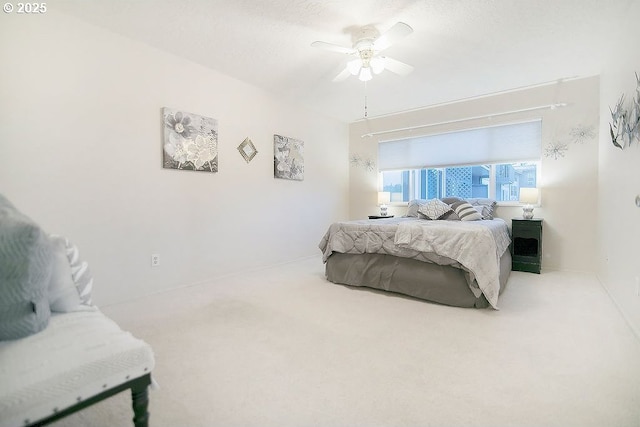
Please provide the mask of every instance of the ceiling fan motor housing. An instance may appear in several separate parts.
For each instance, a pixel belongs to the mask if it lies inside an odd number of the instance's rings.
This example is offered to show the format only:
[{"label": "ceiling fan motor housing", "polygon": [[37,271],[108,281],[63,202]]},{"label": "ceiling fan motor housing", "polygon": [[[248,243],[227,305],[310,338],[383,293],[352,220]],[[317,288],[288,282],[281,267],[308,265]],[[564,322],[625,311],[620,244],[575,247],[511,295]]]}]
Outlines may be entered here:
[{"label": "ceiling fan motor housing", "polygon": [[410,26],[402,22],[398,22],[382,35],[374,26],[361,27],[358,31],[352,33],[353,47],[349,48],[320,41],[313,42],[312,46],[323,48],[332,51],[355,56],[355,59],[350,60],[343,71],[335,77],[333,81],[342,81],[350,75],[358,76],[361,81],[367,81],[371,79],[373,74],[378,74],[387,69],[397,74],[404,75],[408,74],[414,68],[409,65],[379,54],[398,40],[408,35],[413,31]]}]

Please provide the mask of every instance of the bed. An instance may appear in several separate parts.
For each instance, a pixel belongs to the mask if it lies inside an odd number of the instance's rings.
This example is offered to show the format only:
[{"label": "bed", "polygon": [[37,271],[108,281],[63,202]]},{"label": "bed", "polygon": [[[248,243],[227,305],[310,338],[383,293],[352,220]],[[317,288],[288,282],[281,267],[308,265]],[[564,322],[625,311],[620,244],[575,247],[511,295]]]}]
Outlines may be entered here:
[{"label": "bed", "polygon": [[[332,283],[378,289],[451,306],[498,309],[498,298],[506,286],[511,270],[510,239],[509,230],[505,221],[494,217],[495,201],[488,199],[466,199],[449,198],[439,199],[441,211],[431,212],[424,207],[430,200],[418,200],[410,202],[407,216],[391,218],[337,222],[330,225],[319,245],[322,252],[326,278]],[[462,205],[468,210],[470,204],[477,213],[474,220],[461,220],[457,208]]]}]

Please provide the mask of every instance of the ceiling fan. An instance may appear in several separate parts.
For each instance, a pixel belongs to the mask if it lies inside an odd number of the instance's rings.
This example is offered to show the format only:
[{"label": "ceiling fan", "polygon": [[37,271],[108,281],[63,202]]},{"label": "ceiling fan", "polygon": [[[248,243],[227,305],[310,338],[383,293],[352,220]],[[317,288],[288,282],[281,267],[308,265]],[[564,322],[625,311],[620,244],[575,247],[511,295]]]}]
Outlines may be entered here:
[{"label": "ceiling fan", "polygon": [[386,69],[390,71],[403,76],[408,74],[413,70],[412,66],[388,57],[380,55],[382,51],[401,39],[412,33],[413,29],[405,23],[399,21],[382,34],[373,26],[362,27],[354,36],[353,48],[345,47],[321,41],[312,42],[311,46],[334,52],[346,54],[355,58],[348,62],[345,69],[332,80],[338,82],[345,80],[351,75],[358,76],[361,81],[371,80],[374,74],[378,74]]}]

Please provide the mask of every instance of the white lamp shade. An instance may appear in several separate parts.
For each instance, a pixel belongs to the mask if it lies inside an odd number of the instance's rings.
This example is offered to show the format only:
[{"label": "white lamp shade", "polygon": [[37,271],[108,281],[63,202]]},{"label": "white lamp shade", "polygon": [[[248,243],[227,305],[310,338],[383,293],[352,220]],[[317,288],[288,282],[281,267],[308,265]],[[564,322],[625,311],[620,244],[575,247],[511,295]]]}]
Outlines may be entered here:
[{"label": "white lamp shade", "polygon": [[385,205],[390,203],[390,192],[378,192],[378,205]]},{"label": "white lamp shade", "polygon": [[371,68],[369,67],[364,67],[360,69],[359,79],[362,81],[367,81],[371,80],[373,76],[372,75]]},{"label": "white lamp shade", "polygon": [[539,193],[538,188],[520,188],[520,195],[519,199],[520,203],[526,204],[530,205],[538,203]]}]

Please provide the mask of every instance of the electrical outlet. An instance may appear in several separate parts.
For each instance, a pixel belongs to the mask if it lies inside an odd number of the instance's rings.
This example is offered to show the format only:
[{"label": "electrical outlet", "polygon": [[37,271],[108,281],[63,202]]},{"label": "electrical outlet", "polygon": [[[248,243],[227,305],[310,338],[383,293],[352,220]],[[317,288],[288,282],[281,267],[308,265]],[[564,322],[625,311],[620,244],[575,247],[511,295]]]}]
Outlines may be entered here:
[{"label": "electrical outlet", "polygon": [[160,265],[160,255],[158,254],[152,254],[151,257],[151,265],[152,267],[156,267]]}]

